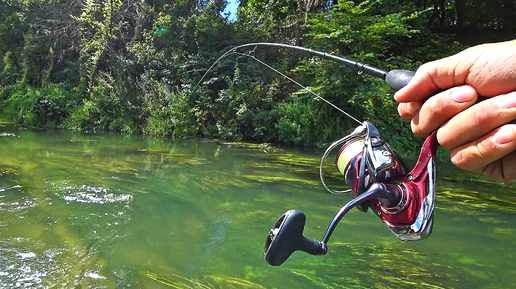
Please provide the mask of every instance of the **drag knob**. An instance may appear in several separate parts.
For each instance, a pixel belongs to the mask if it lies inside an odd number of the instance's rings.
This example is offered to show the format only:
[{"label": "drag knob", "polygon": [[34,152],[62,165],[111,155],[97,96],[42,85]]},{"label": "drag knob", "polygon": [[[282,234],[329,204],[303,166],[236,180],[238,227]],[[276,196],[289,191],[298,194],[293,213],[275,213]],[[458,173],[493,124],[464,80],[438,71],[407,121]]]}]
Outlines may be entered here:
[{"label": "drag knob", "polygon": [[278,266],[284,263],[290,256],[294,252],[298,250],[314,255],[323,255],[327,253],[327,248],[325,244],[319,241],[312,239],[308,239],[303,236],[303,232],[306,221],[306,217],[302,211],[290,210],[284,214],[279,218],[271,229],[266,241],[264,257],[269,264],[273,266]]}]

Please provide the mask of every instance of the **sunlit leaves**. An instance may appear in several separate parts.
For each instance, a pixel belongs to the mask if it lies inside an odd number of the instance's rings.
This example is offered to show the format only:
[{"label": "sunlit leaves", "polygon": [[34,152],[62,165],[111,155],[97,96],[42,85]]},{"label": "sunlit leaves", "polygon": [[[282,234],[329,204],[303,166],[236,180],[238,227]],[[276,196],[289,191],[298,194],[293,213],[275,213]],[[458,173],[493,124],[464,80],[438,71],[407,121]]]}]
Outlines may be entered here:
[{"label": "sunlit leaves", "polygon": [[121,8],[123,4],[122,0],[111,0],[107,1],[93,0],[85,0],[82,14],[78,17],[74,17],[79,22],[82,35],[82,45],[81,54],[83,61],[82,63],[83,73],[82,77],[91,84],[97,69],[100,59],[104,54],[106,50],[110,48],[111,41],[115,39],[121,23],[114,23],[114,16]]}]

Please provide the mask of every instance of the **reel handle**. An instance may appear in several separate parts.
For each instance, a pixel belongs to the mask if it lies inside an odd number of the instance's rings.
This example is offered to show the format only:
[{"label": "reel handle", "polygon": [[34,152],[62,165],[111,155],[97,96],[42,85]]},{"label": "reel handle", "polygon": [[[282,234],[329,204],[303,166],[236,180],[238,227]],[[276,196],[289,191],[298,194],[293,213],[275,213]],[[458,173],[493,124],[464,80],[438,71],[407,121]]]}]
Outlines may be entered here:
[{"label": "reel handle", "polygon": [[276,222],[271,229],[266,241],[264,257],[269,264],[273,266],[278,266],[282,264],[296,251],[302,251],[312,255],[325,255],[327,252],[327,248],[324,243],[314,239],[308,239],[303,236],[303,232],[306,221],[306,217],[304,213],[296,210],[290,210],[283,214]]},{"label": "reel handle", "polygon": [[331,236],[337,225],[347,212],[358,205],[368,200],[375,199],[381,200],[389,204],[399,202],[400,195],[395,186],[392,186],[380,183],[375,183],[365,192],[349,202],[339,210],[330,224],[322,240],[321,241],[305,238],[303,232],[306,221],[306,217],[304,213],[299,211],[293,210],[288,211],[279,218],[273,226],[270,231],[266,241],[264,257],[269,264],[273,266],[278,266],[282,264],[296,251],[302,251],[312,255],[324,255],[328,252],[327,244]]}]

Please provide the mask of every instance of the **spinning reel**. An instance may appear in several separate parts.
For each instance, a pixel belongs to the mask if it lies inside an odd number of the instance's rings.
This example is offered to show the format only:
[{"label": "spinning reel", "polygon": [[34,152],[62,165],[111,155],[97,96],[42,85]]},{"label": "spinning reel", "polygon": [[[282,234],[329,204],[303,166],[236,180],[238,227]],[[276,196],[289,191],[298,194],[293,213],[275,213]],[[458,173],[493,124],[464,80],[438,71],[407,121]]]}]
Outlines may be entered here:
[{"label": "spinning reel", "polygon": [[306,218],[303,212],[291,210],[282,215],[275,223],[267,236],[264,256],[269,265],[278,266],[284,263],[292,253],[298,250],[314,255],[324,255],[328,252],[327,244],[334,230],[339,222],[354,206],[363,212],[367,212],[369,208],[376,214],[398,239],[405,241],[412,241],[428,238],[432,232],[435,195],[435,169],[434,160],[438,145],[435,132],[426,138],[416,164],[409,173],[405,163],[381,137],[375,126],[369,122],[365,122],[349,135],[333,143],[326,151],[321,160],[320,172],[321,180],[326,189],[335,193],[341,193],[345,191],[333,191],[326,186],[322,172],[323,163],[329,154],[336,148],[340,147],[335,162],[336,168],[340,172],[355,194],[355,198],[342,207],[332,220],[321,241],[305,238],[303,234]]},{"label": "spinning reel", "polygon": [[[251,58],[311,93],[318,99],[337,109],[348,117],[360,124],[351,134],[335,142],[327,149],[321,161],[320,172],[321,180],[325,188],[334,193],[341,193],[346,191],[333,191],[325,185],[322,169],[324,161],[333,150],[340,147],[336,159],[336,167],[355,193],[355,198],[342,207],[332,220],[322,240],[307,239],[303,235],[306,218],[303,212],[291,210],[282,215],[275,223],[267,236],[264,257],[270,265],[277,266],[285,262],[294,251],[299,250],[315,255],[323,255],[327,253],[327,243],[337,225],[347,212],[356,207],[363,212],[367,212],[369,208],[376,214],[398,239],[405,241],[425,239],[432,233],[435,194],[435,169],[434,160],[438,145],[435,132],[427,137],[423,145],[416,165],[410,172],[403,161],[381,137],[375,126],[369,122],[361,122],[319,95],[254,56],[254,51],[261,46],[296,50],[339,63],[359,73],[363,73],[383,79],[391,88],[397,91],[406,85],[414,77],[414,72],[406,70],[395,70],[387,71],[345,58],[307,48],[277,43],[249,43],[233,47],[217,59],[201,78],[193,90],[199,86],[214,66],[223,58],[230,55],[237,55]],[[238,51],[242,48],[253,48],[252,52],[246,54]]]}]

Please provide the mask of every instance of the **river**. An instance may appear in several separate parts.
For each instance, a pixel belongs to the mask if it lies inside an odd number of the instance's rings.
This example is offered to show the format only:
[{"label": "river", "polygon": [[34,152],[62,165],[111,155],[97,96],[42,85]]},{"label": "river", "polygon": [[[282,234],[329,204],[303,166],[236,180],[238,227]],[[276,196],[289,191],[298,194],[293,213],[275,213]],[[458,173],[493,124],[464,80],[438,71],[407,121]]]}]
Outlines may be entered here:
[{"label": "river", "polygon": [[84,134],[65,131],[37,131],[1,124],[0,132],[0,287],[7,288],[360,288],[516,288],[516,197],[513,186],[476,178],[449,168],[438,171],[437,194],[433,235],[426,240],[415,242],[399,242],[372,212],[362,213],[355,209],[345,216],[329,241],[329,253],[322,257],[297,252],[281,267],[271,267],[263,259],[265,239],[272,224],[285,211],[295,209],[304,211],[308,218],[305,236],[320,239],[333,216],[351,197],[327,194],[319,182],[318,169],[321,153],[272,146],[204,140],[175,140],[114,134]]}]

